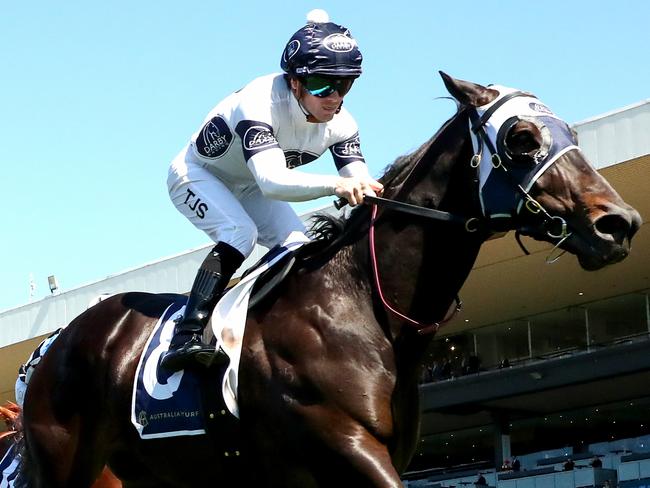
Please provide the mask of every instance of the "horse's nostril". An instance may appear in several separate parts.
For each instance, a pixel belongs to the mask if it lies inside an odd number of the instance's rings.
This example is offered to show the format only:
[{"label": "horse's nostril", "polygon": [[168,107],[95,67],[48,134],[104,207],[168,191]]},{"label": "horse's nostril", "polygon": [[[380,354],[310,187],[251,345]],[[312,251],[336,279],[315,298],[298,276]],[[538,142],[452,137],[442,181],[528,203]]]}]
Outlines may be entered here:
[{"label": "horse's nostril", "polygon": [[611,235],[618,240],[626,237],[630,229],[630,223],[623,217],[619,215],[605,215],[597,220],[595,223],[595,229],[602,234]]}]

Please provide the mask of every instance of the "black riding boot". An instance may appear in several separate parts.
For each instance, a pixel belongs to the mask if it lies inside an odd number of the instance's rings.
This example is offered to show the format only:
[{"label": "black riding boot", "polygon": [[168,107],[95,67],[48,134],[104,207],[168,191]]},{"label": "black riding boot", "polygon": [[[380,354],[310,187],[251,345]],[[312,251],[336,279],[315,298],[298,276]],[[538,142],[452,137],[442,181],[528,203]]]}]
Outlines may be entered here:
[{"label": "black riding boot", "polygon": [[160,365],[168,370],[177,371],[198,363],[209,364],[215,362],[225,362],[228,358],[221,349],[216,350],[202,341],[203,331],[214,308],[226,287],[231,277],[244,260],[244,256],[236,249],[226,243],[218,243],[210,252],[201,266],[194,281],[183,317],[176,325],[169,349],[162,357]]}]

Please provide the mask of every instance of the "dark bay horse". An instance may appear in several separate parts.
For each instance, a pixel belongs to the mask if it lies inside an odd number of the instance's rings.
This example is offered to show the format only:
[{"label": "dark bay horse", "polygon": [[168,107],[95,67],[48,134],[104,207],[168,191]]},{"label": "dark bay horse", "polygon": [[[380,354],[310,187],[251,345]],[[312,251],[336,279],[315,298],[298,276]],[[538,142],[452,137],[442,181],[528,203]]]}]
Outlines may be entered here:
[{"label": "dark bay horse", "polygon": [[139,357],[156,320],[175,297],[143,293],[126,293],[111,297],[78,316],[62,333],[34,373],[26,395],[24,419],[26,457],[22,478],[23,486],[89,487],[106,462],[127,487],[216,486],[244,486],[298,488],[346,486],[400,488],[399,474],[408,466],[419,437],[418,377],[423,356],[437,326],[448,315],[484,241],[494,232],[511,229],[575,254],[584,269],[593,270],[624,259],[642,219],[585,160],[565,123],[529,94],[457,80],[441,73],[448,91],[458,102],[459,110],[432,138],[411,154],[400,158],[382,176],[385,199],[410,205],[394,207],[385,202],[355,208],[345,220],[323,217],[313,227],[314,242],[303,248],[305,257],[274,293],[249,311],[240,367],[239,396],[242,471],[228,472],[224,456],[203,435],[141,441],[129,420],[132,385]]}]

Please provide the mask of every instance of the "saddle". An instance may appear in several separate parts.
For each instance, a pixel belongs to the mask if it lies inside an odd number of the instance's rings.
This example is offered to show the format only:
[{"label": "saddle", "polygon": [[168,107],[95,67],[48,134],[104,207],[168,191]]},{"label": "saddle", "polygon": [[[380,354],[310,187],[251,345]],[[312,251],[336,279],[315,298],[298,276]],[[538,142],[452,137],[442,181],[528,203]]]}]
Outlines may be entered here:
[{"label": "saddle", "polygon": [[[264,300],[275,288],[279,286],[290,273],[297,261],[296,255],[296,251],[292,251],[285,256],[274,266],[261,274],[258,278],[252,291],[248,306],[249,311]],[[259,266],[264,257],[243,274],[242,279],[248,274]]]},{"label": "saddle", "polygon": [[[296,272],[301,269],[312,269],[322,264],[314,260],[323,246],[323,243],[317,242],[312,242],[304,245],[295,250],[291,251],[273,266],[261,274],[257,279],[254,287],[251,293],[248,309],[252,309],[271,296],[271,294],[292,272]],[[252,266],[239,279],[243,279],[262,265],[269,260],[269,257],[278,252],[279,246],[276,246]]]}]

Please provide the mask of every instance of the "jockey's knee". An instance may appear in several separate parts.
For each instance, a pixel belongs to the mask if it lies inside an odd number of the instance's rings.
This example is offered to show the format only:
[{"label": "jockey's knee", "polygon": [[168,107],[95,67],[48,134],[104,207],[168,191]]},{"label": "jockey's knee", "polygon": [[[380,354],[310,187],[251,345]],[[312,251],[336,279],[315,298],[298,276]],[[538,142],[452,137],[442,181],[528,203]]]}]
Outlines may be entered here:
[{"label": "jockey's knee", "polygon": [[240,224],[235,228],[227,230],[219,229],[218,234],[214,233],[208,233],[214,242],[222,242],[231,246],[241,253],[246,258],[251,254],[257,242],[258,236],[258,230],[253,222]]}]

